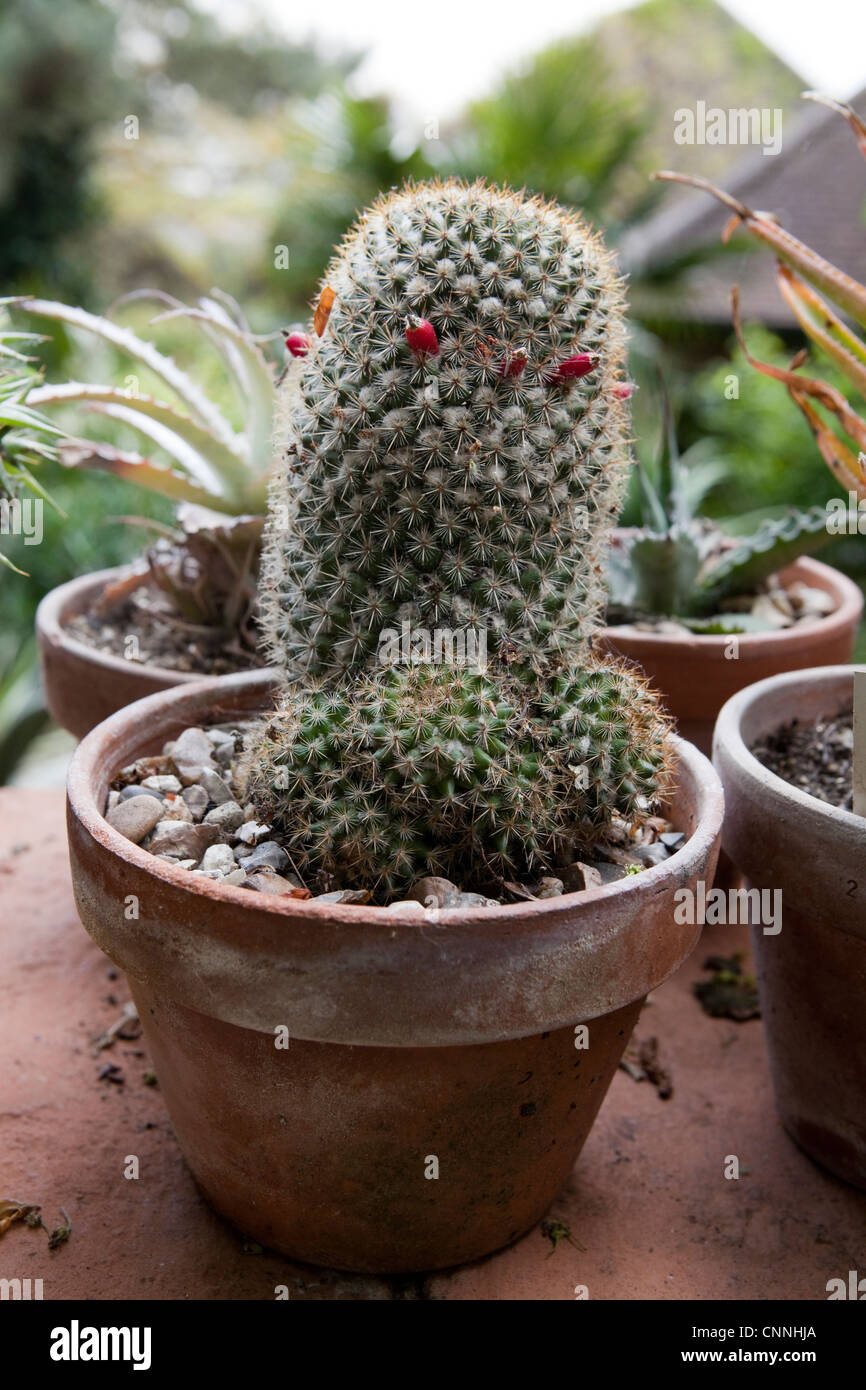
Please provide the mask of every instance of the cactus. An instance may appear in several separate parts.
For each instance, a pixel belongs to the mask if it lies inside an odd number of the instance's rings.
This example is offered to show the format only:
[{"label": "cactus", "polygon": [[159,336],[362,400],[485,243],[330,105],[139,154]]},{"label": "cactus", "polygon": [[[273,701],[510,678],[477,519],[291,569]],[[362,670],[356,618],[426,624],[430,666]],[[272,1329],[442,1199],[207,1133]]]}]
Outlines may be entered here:
[{"label": "cactus", "polygon": [[[572,213],[510,192],[449,181],[392,192],[363,216],[331,263],[307,351],[291,364],[279,403],[288,445],[271,489],[263,571],[263,613],[270,652],[287,677],[279,707],[249,752],[250,788],[289,843],[296,868],[390,894],[420,871],[480,876],[547,867],[577,839],[600,835],[614,813],[639,821],[666,791],[668,723],[642,679],[625,666],[597,662],[588,642],[602,597],[603,545],[627,470],[628,407],[619,389],[625,343],[621,287],[604,247]],[[485,634],[488,658],[476,668],[383,657],[383,638],[406,623],[414,629],[472,628]]]},{"label": "cactus", "polygon": [[614,394],[626,351],[621,286],[607,252],[575,215],[536,200],[453,182],[422,186],[387,196],[361,219],[329,268],[326,281],[337,298],[325,332],[291,370],[282,402],[288,446],[272,492],[263,590],[273,658],[294,672],[336,674],[375,660],[381,632],[406,618],[419,627],[479,625],[525,650],[566,648],[589,633],[603,599],[600,559],[606,530],[619,505],[627,471],[627,405]]},{"label": "cactus", "polygon": [[608,555],[609,620],[621,622],[654,615],[672,618],[703,632],[708,618],[727,632],[750,624],[747,616],[719,612],[726,599],[755,592],[760,584],[798,558],[822,548],[829,540],[826,509],[820,506],[763,521],[752,534],[733,542],[718,525],[696,513],[706,493],[725,471],[715,462],[697,462],[691,469],[680,455],[668,398],[662,393],[664,422],[657,487],[641,464],[637,464],[643,525],[618,536]]}]

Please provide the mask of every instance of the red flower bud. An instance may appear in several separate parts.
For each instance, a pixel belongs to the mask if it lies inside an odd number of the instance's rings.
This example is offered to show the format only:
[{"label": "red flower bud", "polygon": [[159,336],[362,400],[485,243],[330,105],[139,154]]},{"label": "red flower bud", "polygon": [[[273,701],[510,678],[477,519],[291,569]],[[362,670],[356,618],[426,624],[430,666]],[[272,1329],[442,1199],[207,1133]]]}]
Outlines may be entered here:
[{"label": "red flower bud", "polygon": [[500,376],[505,379],[511,379],[518,378],[524,371],[529,359],[528,351],[523,347],[518,347],[505,358],[500,367]]},{"label": "red flower bud", "polygon": [[578,353],[568,358],[556,365],[546,378],[550,384],[562,384],[569,381],[580,379],[596,368],[599,358],[597,353]]},{"label": "red flower bud", "polygon": [[310,339],[306,333],[299,331],[288,333],[285,339],[285,345],[289,353],[294,357],[304,357],[308,354],[310,347]]},{"label": "red flower bud", "polygon": [[636,384],[632,382],[621,382],[614,386],[612,394],[617,399],[625,400],[629,399],[638,388]]},{"label": "red flower bud", "polygon": [[409,315],[405,321],[405,337],[411,349],[416,356],[436,356],[439,352],[439,343],[435,330],[430,322],[415,315]]}]

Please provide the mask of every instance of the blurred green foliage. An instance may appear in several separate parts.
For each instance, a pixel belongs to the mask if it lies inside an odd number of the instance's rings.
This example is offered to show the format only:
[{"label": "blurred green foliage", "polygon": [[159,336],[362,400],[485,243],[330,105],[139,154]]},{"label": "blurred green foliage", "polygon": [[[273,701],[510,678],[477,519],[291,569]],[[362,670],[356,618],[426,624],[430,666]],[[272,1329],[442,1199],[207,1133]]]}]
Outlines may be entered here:
[{"label": "blurred green foliage", "polygon": [[[645,214],[658,200],[659,190],[647,180],[653,164],[644,140],[650,121],[648,92],[616,82],[606,50],[599,38],[593,35],[551,45],[506,77],[490,96],[471,105],[459,130],[446,145],[446,161],[452,170],[470,177],[480,176],[545,195],[581,208],[590,221],[603,224],[614,238],[621,226]],[[627,203],[618,195],[624,168],[631,168],[639,180],[640,192]]]}]

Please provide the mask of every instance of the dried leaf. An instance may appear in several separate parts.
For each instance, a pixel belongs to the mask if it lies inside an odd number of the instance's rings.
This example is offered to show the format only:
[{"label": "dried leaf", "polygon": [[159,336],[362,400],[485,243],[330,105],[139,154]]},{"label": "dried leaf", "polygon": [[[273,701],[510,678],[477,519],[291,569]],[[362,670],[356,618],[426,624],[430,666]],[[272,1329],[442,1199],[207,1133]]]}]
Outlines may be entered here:
[{"label": "dried leaf", "polygon": [[22,1203],[14,1200],[0,1200],[0,1236],[4,1235],[11,1225],[39,1214],[41,1209],[38,1205]]},{"label": "dried leaf", "polygon": [[321,337],[325,332],[336,297],[335,291],[327,285],[322,291],[314,314],[313,327],[317,336]]}]

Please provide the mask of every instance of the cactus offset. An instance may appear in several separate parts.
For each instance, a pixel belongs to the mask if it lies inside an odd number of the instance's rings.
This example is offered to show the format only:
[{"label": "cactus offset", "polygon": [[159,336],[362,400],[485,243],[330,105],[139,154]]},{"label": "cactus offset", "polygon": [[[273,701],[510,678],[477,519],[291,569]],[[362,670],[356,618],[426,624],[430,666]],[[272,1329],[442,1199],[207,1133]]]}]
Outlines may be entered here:
[{"label": "cactus offset", "polygon": [[[620,390],[625,344],[621,287],[606,251],[576,216],[550,204],[476,184],[449,182],[411,187],[382,199],[350,233],[327,272],[328,305],[308,354],[292,363],[282,394],[287,449],[272,487],[264,564],[264,614],[270,653],[287,675],[284,699],[250,754],[251,787],[289,843],[299,871],[334,873],[348,884],[392,892],[420,871],[485,876],[548,866],[571,842],[601,834],[613,813],[639,820],[665,790],[667,722],[642,680],[627,668],[598,663],[587,645],[603,597],[603,548],[628,469],[628,406]],[[490,660],[474,670],[452,664],[400,666],[382,655],[384,638],[404,624],[423,631],[473,629],[484,633]]]},{"label": "cactus offset", "polygon": [[302,873],[321,869],[348,883],[374,884],[393,892],[421,869],[450,876],[482,868],[493,876],[542,869],[579,836],[586,842],[603,830],[614,810],[630,820],[644,816],[664,781],[666,725],[649,690],[627,668],[589,664],[540,683],[430,666],[371,673],[332,688],[317,684],[293,693],[266,729],[257,753],[267,768],[266,810],[279,821],[294,863]]}]

